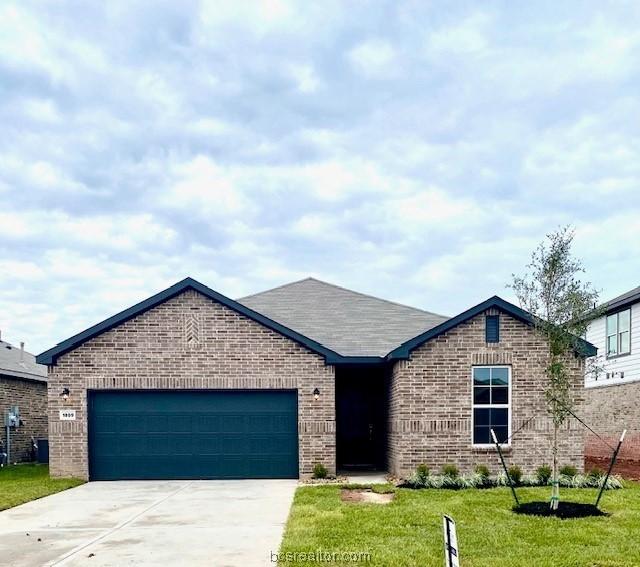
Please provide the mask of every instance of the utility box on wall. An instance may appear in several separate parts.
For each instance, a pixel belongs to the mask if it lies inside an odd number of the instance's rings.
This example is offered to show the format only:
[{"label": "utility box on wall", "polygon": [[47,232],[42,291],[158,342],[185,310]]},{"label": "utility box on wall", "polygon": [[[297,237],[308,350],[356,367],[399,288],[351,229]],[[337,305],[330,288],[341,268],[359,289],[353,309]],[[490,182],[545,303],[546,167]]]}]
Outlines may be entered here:
[{"label": "utility box on wall", "polygon": [[13,406],[5,412],[5,416],[4,425],[6,427],[12,428],[16,428],[20,426],[20,414],[18,406]]}]

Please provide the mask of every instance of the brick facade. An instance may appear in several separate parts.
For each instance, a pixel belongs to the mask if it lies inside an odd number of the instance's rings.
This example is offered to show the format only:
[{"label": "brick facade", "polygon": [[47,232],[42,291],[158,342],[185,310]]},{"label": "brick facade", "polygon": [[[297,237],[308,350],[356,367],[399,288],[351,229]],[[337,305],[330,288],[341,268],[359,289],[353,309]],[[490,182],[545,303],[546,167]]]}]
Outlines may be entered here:
[{"label": "brick facade", "polygon": [[[298,389],[299,468],[302,476],[309,475],[314,464],[318,462],[325,464],[331,473],[335,472],[335,410],[334,367],[325,365],[323,358],[270,329],[192,290],[187,291],[92,339],[60,357],[49,372],[49,416],[50,468],[52,476],[73,476],[88,479],[87,389]],[[72,408],[77,410],[77,421],[59,421],[59,409]],[[64,387],[70,388],[70,399],[65,403],[59,395]],[[322,392],[319,400],[313,400],[314,387]]]},{"label": "brick facade", "polygon": [[[517,464],[527,473],[532,473],[539,465],[551,463],[552,423],[546,411],[544,394],[547,347],[531,327],[501,312],[500,317],[500,343],[485,343],[485,314],[477,316],[415,349],[408,360],[398,362],[392,370],[389,388],[389,408],[387,457],[390,472],[405,477],[413,472],[418,464],[425,463],[436,471],[445,463],[454,463],[464,472],[470,472],[476,464],[486,464],[494,472],[498,471],[499,463],[495,450],[472,447],[472,366],[477,365],[510,365],[512,372],[512,432],[518,430],[528,419],[533,418],[513,439],[511,446],[505,451],[508,464]],[[574,465],[581,470],[583,463],[584,429],[571,418],[561,432],[560,463]],[[579,409],[583,401],[582,393],[583,359],[569,355],[567,359],[574,379],[575,397]]]},{"label": "brick facade", "polygon": [[31,439],[47,438],[47,386],[44,382],[0,375],[0,423],[1,429],[0,438],[6,450],[6,430],[4,426],[4,414],[12,406],[19,406],[21,419],[24,424],[11,433],[11,462],[21,462],[31,460]]},{"label": "brick facade", "polygon": [[589,433],[586,438],[585,449],[585,464],[586,468],[597,467],[604,469],[608,466],[612,455],[612,447],[616,447],[623,429],[627,429],[627,435],[620,451],[615,471],[627,477],[640,479],[640,381],[622,384],[585,388],[585,414],[587,423],[602,437],[604,441]]}]

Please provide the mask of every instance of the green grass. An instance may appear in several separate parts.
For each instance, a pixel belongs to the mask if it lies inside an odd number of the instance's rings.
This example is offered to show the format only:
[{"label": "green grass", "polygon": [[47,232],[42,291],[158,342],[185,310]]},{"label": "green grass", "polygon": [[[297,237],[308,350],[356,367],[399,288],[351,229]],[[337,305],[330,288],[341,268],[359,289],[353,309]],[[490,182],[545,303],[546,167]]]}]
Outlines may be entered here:
[{"label": "green grass", "polygon": [[27,464],[0,468],[0,511],[8,508],[83,484],[83,480],[66,478],[60,479],[50,479],[47,465]]},{"label": "green grass", "polygon": [[[452,490],[420,490],[398,489],[393,503],[386,505],[341,502],[339,486],[300,487],[297,491],[286,529],[280,552],[370,552],[370,560],[362,564],[390,567],[442,566],[444,562],[442,528],[442,514],[449,514],[456,521],[462,567],[621,567],[640,566],[640,483],[626,483],[626,489],[605,492],[600,507],[611,516],[565,520],[517,515],[511,511],[513,502],[508,488]],[[560,498],[572,501],[594,503],[597,493],[596,489],[563,489]],[[521,501],[548,500],[550,488],[520,488],[517,493]],[[350,561],[332,565],[354,565]]]}]

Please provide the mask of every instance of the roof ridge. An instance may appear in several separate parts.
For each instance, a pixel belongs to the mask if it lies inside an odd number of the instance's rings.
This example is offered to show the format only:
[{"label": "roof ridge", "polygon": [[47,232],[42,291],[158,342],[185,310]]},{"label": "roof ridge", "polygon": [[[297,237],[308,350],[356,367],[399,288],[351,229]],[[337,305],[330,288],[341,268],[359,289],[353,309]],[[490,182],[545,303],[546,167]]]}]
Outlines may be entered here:
[{"label": "roof ridge", "polygon": [[305,277],[297,280],[279,285],[272,288],[244,296],[240,298],[236,299],[236,301],[240,301],[251,298],[270,292],[280,289],[285,288],[308,280],[321,281],[311,277]]},{"label": "roof ridge", "polygon": [[312,277],[308,277],[298,282],[291,282],[294,283],[300,283],[301,281],[310,280],[348,292],[360,296],[374,299],[393,305],[399,306],[430,315],[441,317],[448,319],[450,317],[437,313],[398,302],[354,290],[329,282]]}]

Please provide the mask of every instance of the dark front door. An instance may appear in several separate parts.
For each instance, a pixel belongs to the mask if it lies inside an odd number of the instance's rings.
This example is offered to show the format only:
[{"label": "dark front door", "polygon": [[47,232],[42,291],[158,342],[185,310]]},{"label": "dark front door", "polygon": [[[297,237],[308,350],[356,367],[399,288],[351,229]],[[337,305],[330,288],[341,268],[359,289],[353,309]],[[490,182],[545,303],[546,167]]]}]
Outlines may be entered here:
[{"label": "dark front door", "polygon": [[336,378],[337,459],[340,468],[384,468],[384,449],[386,430],[384,383],[378,372],[362,373],[353,370],[349,372],[338,372]]},{"label": "dark front door", "polygon": [[144,479],[294,478],[298,478],[297,392],[288,391],[100,391],[89,394],[89,454],[90,476],[91,480]]}]

